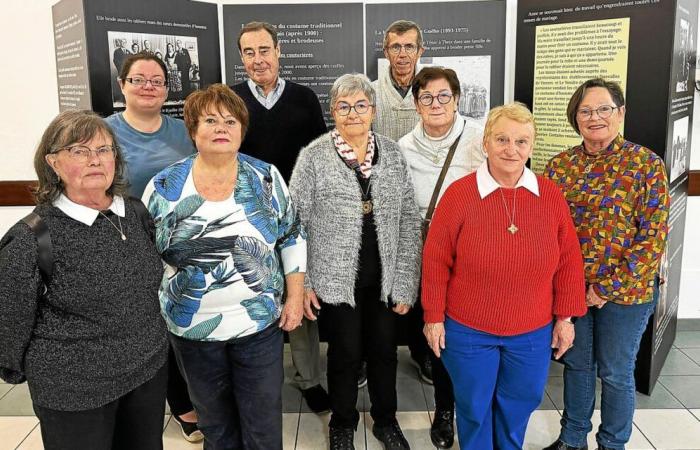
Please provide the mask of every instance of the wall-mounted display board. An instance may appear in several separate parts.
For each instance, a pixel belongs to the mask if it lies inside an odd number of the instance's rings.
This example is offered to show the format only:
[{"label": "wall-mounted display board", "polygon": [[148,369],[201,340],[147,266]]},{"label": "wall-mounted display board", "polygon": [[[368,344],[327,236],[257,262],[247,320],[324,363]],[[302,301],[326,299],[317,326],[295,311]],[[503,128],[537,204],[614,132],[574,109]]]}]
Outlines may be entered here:
[{"label": "wall-mounted display board", "polygon": [[223,18],[226,67],[226,81],[230,86],[248,79],[237,45],[238,34],[242,26],[251,21],[264,21],[276,26],[281,51],[280,64],[280,77],[307,86],[315,92],[319,98],[327,124],[331,123],[328,105],[328,95],[333,82],[342,74],[354,72],[363,73],[363,3],[336,3],[332,4],[279,4],[223,5]]},{"label": "wall-mounted display board", "polygon": [[452,68],[457,72],[462,92],[458,107],[461,114],[483,123],[490,108],[503,103],[505,43],[505,25],[506,1],[492,1],[373,4],[366,4],[366,43],[367,75],[374,80],[379,72],[389,67],[383,51],[383,37],[385,29],[393,22],[400,19],[412,20],[421,27],[425,49],[420,65],[436,65]]},{"label": "wall-mounted display board", "polygon": [[141,0],[121,0],[117,2],[101,2],[86,0],[63,0],[52,7],[60,110],[81,108],[93,110],[105,116],[124,109],[124,100],[117,82],[118,73],[125,59],[131,54],[143,51],[151,52],[165,62],[170,80],[168,98],[163,109],[164,113],[181,116],[184,99],[188,94],[199,87],[221,81],[221,70],[217,5],[185,0],[159,0],[146,2]]},{"label": "wall-mounted display board", "polygon": [[595,0],[519,0],[517,17],[515,99],[524,102],[532,108],[539,129],[531,164],[534,171],[541,172],[550,157],[582,141],[566,121],[566,109],[570,96],[583,81],[598,76],[619,82],[626,95],[626,114],[623,133],[627,139],[652,149],[665,160],[671,186],[670,230],[667,249],[661,264],[660,273],[665,282],[661,287],[659,304],[644,336],[637,360],[637,390],[646,393],[651,392],[675,337],[688,178],[690,135],[692,130],[693,88],[698,8],[697,0]]}]

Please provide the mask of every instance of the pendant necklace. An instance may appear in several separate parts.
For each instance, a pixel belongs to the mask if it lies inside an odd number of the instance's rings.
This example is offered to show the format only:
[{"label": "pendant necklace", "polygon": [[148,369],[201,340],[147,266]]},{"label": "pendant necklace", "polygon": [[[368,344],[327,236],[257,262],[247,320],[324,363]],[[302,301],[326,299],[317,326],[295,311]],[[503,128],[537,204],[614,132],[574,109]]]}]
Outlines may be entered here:
[{"label": "pendant necklace", "polygon": [[369,190],[371,189],[370,181],[368,180],[366,189],[362,188],[362,184],[360,183],[361,188],[362,192],[362,209],[364,215],[370,214],[373,210],[373,204],[371,199],[368,199]]},{"label": "pendant necklace", "polygon": [[515,188],[513,202],[512,217],[508,209],[504,194],[503,193],[502,188],[499,187],[499,189],[506,213],[511,224],[506,228],[510,233],[514,235],[519,229],[514,223],[516,208],[516,204],[517,188]]},{"label": "pendant necklace", "polygon": [[122,241],[125,241],[127,238],[123,232],[123,230],[119,215],[116,215],[118,220],[119,226],[118,228],[102,211],[99,211],[100,214],[108,220],[108,221],[119,233]]}]

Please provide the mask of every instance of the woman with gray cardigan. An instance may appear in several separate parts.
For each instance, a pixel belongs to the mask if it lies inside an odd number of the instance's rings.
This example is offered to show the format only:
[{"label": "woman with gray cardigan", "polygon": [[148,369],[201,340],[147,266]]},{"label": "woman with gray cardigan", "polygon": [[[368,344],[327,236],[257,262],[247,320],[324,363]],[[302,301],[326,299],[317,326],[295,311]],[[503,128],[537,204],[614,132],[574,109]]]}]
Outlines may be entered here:
[{"label": "woman with gray cardigan", "polygon": [[308,257],[306,277],[305,315],[313,321],[319,316],[328,338],[328,383],[332,414],[329,433],[331,449],[353,449],[354,432],[360,417],[356,409],[358,372],[364,355],[367,361],[368,388],[372,406],[370,412],[374,421],[373,434],[389,449],[409,449],[396,419],[396,317],[407,313],[415,301],[419,275],[420,253],[420,220],[406,163],[396,142],[370,131],[375,112],[375,93],[368,79],[361,74],[346,74],[336,80],[330,92],[330,106],[337,128],[318,138],[301,151],[290,182],[290,191],[307,232]]}]

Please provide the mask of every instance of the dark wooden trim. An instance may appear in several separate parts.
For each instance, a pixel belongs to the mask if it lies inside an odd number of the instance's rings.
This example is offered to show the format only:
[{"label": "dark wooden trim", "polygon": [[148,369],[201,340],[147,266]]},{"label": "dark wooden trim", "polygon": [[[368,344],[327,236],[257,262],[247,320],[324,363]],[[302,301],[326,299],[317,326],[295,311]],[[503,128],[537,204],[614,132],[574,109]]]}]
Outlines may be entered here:
[{"label": "dark wooden trim", "polygon": [[36,186],[37,181],[0,181],[0,206],[35,206],[35,201],[30,191]]},{"label": "dark wooden trim", "polygon": [[691,170],[689,173],[688,196],[700,196],[700,170]]}]

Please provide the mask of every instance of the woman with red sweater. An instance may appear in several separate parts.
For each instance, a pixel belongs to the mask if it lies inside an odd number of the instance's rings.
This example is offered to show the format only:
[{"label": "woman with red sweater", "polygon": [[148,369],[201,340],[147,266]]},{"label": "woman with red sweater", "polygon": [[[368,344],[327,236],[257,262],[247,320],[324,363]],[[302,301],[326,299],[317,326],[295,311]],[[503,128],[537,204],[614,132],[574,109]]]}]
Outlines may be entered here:
[{"label": "woman with red sweater", "polygon": [[556,349],[554,356],[558,359],[571,347],[575,335],[571,317],[585,314],[585,287],[582,259],[574,226],[565,199],[554,184],[530,171],[525,165],[532,152],[535,135],[534,117],[523,104],[513,103],[492,109],[486,123],[483,142],[488,159],[475,172],[450,185],[436,209],[425,245],[423,257],[422,304],[424,309],[425,333],[430,347],[443,361],[454,384],[459,442],[462,449],[521,449],[530,414],[537,408],[543,396],[552,347]]}]

